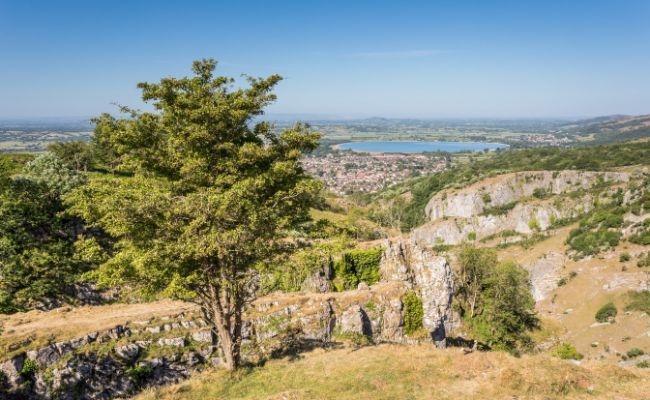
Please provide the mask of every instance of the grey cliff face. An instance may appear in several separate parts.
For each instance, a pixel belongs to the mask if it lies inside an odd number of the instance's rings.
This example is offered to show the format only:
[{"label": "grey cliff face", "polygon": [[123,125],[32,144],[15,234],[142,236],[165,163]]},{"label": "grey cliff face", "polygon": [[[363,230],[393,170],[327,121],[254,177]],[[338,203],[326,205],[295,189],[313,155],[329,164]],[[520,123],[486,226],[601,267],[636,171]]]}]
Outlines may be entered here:
[{"label": "grey cliff face", "polygon": [[445,347],[445,324],[450,316],[453,293],[453,275],[447,260],[443,257],[437,256],[419,246],[414,242],[406,242],[402,241],[392,242],[388,241],[385,246],[386,250],[380,266],[384,279],[404,281],[408,283],[410,287],[418,293],[422,301],[424,314],[423,325],[431,334],[434,341],[439,347]]},{"label": "grey cliff face", "polygon": [[[413,231],[411,237],[418,243],[429,245],[445,244],[456,245],[473,237],[477,240],[508,230],[523,235],[528,235],[538,230],[543,232],[550,228],[555,220],[566,218],[574,218],[590,211],[593,207],[593,197],[587,193],[576,197],[563,195],[582,190],[587,190],[603,182],[628,182],[631,174],[614,172],[559,171],[537,171],[513,173],[493,177],[459,190],[444,190],[431,198],[425,209],[428,222]],[[490,211],[503,206],[504,212],[494,213]],[[544,199],[548,195],[557,195],[554,199]]]}]

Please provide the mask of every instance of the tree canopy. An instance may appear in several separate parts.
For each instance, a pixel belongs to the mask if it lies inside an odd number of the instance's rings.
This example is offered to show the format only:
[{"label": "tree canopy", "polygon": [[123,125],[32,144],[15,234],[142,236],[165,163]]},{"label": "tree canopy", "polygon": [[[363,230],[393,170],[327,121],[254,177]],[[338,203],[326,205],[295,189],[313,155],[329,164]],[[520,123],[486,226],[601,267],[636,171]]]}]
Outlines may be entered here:
[{"label": "tree canopy", "polygon": [[514,352],[530,347],[532,341],[527,333],[538,326],[538,320],[534,310],[535,302],[530,291],[528,272],[513,262],[498,262],[495,251],[491,249],[481,249],[466,245],[460,249],[458,256],[460,271],[457,277],[457,295],[459,311],[475,338],[492,346]]},{"label": "tree canopy", "polygon": [[127,116],[120,119],[105,113],[94,120],[96,126],[92,140],[104,158],[109,173],[96,176],[66,197],[70,210],[93,226],[99,227],[118,240],[113,250],[113,256],[98,269],[98,278],[105,283],[127,282],[136,283],[152,291],[163,290],[170,294],[198,302],[212,327],[229,369],[237,368],[240,362],[242,315],[246,302],[254,296],[257,268],[292,247],[292,241],[286,238],[288,232],[309,220],[309,208],[319,196],[320,184],[307,176],[300,164],[301,155],[316,148],[319,136],[301,123],[278,134],[270,123],[255,120],[276,98],[272,91],[281,78],[277,75],[261,78],[247,77],[248,87],[235,87],[233,78],[213,75],[217,63],[213,59],[194,62],[192,77],[161,79],[159,83],[139,83],[143,100],[153,104],[155,112],[143,112],[122,107]]}]

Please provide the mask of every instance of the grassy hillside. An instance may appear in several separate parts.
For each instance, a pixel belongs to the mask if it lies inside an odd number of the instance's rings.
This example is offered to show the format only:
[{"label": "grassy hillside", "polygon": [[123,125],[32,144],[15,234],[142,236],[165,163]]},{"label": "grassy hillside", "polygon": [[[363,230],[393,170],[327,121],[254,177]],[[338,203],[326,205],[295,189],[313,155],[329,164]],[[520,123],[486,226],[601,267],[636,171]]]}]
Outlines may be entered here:
[{"label": "grassy hillside", "polygon": [[647,139],[650,135],[650,115],[627,116],[623,115],[617,115],[608,117],[602,117],[586,120],[578,121],[570,125],[563,127],[564,131],[575,136],[578,140],[592,143],[605,143],[620,142],[639,139]]},{"label": "grassy hillside", "polygon": [[479,353],[464,354],[458,349],[437,350],[432,346],[410,346],[382,345],[358,349],[342,348],[327,351],[320,349],[297,357],[271,361],[262,367],[242,371],[232,379],[225,371],[209,371],[176,386],[147,390],[135,399],[141,400],[248,399],[433,399],[503,399],[507,398],[546,399],[645,399],[650,381],[650,370],[637,369],[631,370],[593,362],[579,366],[547,356],[527,356],[515,358],[504,353]]}]

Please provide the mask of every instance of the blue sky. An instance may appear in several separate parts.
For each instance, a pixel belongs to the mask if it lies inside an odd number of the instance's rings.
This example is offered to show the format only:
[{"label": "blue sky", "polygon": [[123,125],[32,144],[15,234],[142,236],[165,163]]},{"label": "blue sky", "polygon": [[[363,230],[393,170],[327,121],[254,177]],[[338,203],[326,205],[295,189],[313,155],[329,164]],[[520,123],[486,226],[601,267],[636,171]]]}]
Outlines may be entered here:
[{"label": "blue sky", "polygon": [[435,118],[460,117],[579,117],[620,113],[631,114],[650,113],[650,1],[546,0],[532,1],[268,1],[58,1],[0,0],[0,118],[89,116],[116,111],[112,101],[141,108],[136,82],[157,80],[161,77],[189,75],[192,60],[211,57],[218,60],[220,74],[238,76],[242,73],[258,76],[279,73],[286,78],[277,88],[278,100],[268,111],[272,114],[303,114],[342,117],[373,116]]}]

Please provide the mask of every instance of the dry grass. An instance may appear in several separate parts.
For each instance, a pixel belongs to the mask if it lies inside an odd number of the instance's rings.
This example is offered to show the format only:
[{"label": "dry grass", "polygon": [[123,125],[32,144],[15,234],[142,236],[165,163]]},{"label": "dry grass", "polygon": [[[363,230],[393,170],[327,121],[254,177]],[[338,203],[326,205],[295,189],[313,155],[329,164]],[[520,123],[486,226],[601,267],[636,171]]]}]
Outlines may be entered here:
[{"label": "dry grass", "polygon": [[[635,266],[636,255],[649,249],[648,248],[623,241],[616,249],[603,252],[595,256],[575,261],[567,256],[561,274],[566,277],[575,272],[575,278],[568,280],[567,284],[554,290],[543,300],[537,303],[536,308],[546,327],[550,328],[554,331],[545,338],[538,338],[544,341],[552,337],[558,342],[570,342],[588,359],[603,360],[616,363],[628,349],[635,347],[650,351],[650,316],[640,312],[623,313],[627,291],[643,288],[650,278],[644,270]],[[549,252],[564,253],[566,248],[564,244],[569,233],[577,224],[555,230],[554,235],[528,249],[515,246],[500,250],[499,255],[500,259],[515,260],[522,265],[529,264]],[[610,301],[614,302],[618,308],[619,313],[614,324],[594,326],[596,312],[601,306]],[[622,253],[632,254],[632,260],[626,263],[619,262],[619,258]],[[628,267],[623,271],[623,265]]]},{"label": "dry grass", "polygon": [[142,400],[249,399],[449,399],[647,399],[650,380],[650,371],[638,369],[626,369],[594,363],[579,366],[543,355],[515,358],[503,353],[474,353],[464,356],[458,349],[438,350],[430,346],[412,346],[382,345],[353,351],[346,349],[313,351],[294,361],[286,359],[271,361],[266,366],[241,372],[232,377],[224,371],[209,371],[178,385],[147,390],[135,399]]}]

